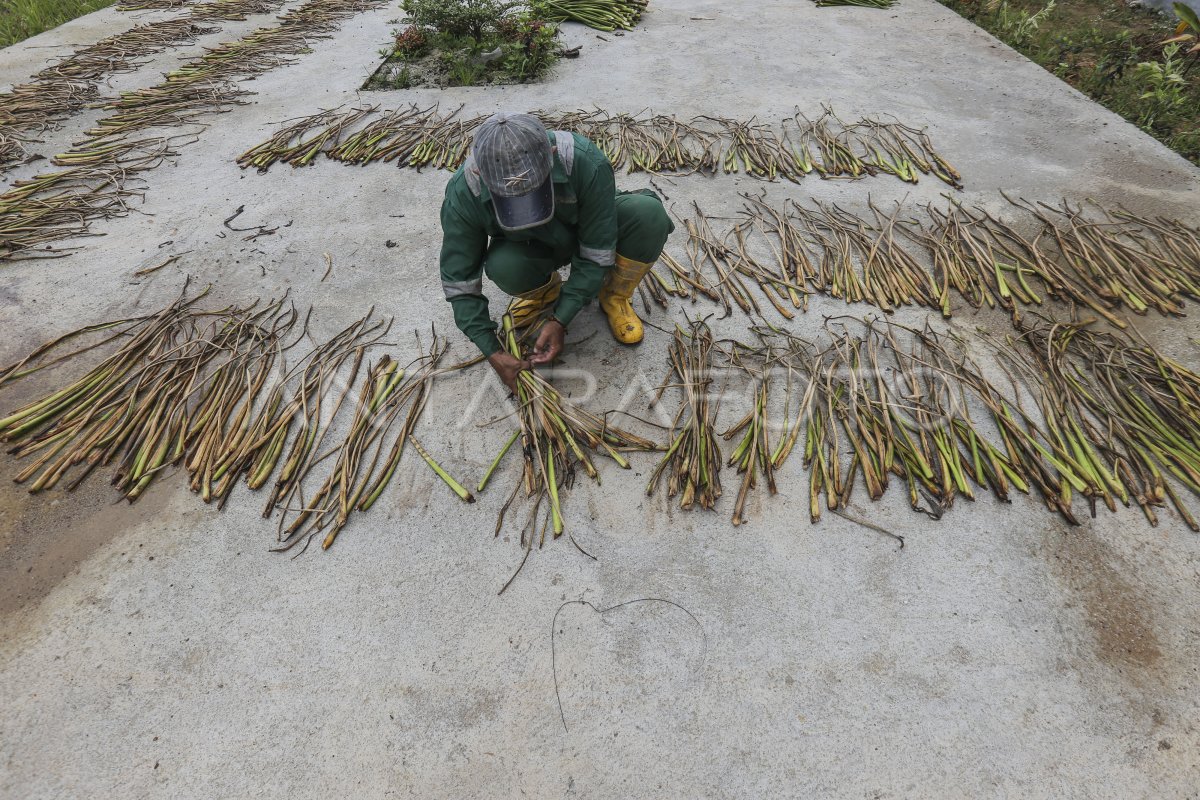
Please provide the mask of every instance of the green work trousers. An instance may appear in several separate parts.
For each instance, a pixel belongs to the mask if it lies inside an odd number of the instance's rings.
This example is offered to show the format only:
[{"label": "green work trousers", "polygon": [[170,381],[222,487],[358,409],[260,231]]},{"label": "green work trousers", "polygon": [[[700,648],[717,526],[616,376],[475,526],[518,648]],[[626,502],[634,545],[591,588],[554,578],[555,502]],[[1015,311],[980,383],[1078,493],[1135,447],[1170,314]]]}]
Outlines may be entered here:
[{"label": "green work trousers", "polygon": [[[539,241],[517,241],[493,239],[487,251],[484,262],[484,272],[500,289],[511,295],[519,295],[542,286],[549,280],[550,273],[571,262],[578,252],[578,243],[574,235],[569,235],[552,245]],[[617,254],[627,259],[643,263],[653,263],[658,259],[674,226],[661,201],[651,193],[619,193],[615,199],[618,233]]]}]

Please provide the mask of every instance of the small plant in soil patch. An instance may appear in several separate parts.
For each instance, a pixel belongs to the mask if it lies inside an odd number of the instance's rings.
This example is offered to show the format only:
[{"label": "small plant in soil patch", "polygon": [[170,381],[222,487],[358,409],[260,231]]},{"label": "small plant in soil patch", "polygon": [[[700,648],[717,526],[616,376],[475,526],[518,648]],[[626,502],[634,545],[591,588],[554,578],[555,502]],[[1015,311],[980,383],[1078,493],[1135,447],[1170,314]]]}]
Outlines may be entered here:
[{"label": "small plant in soil patch", "polygon": [[491,0],[405,0],[406,27],[396,32],[394,43],[384,51],[385,61],[366,83],[365,89],[401,89],[416,86],[446,86],[518,83],[535,81],[545,74],[556,59],[557,26],[545,21],[527,7]]}]

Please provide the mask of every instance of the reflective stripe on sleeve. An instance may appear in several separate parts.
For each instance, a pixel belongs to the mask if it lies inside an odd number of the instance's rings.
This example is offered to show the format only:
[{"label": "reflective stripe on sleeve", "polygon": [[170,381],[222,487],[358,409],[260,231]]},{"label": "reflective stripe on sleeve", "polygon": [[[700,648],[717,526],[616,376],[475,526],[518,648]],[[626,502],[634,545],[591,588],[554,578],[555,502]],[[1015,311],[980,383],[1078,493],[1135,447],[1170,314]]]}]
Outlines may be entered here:
[{"label": "reflective stripe on sleeve", "polygon": [[481,277],[475,280],[454,282],[443,281],[442,284],[445,296],[447,300],[451,300],[461,296],[482,296],[482,288],[483,282]]},{"label": "reflective stripe on sleeve", "polygon": [[601,266],[612,266],[615,262],[615,249],[601,249],[591,248],[581,245],[579,249],[579,254],[581,258],[592,261]]}]

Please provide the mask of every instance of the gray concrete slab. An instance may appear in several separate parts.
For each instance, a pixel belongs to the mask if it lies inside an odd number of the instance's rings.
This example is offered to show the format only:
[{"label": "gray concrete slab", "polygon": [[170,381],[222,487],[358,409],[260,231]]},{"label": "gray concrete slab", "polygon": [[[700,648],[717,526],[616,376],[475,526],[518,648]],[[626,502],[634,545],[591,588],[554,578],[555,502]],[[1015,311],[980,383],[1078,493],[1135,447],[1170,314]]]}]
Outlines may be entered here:
[{"label": "gray concrete slab", "polygon": [[[491,537],[503,482],[473,506],[459,505],[421,464],[408,461],[379,507],[346,530],[331,551],[291,560],[266,552],[273,532],[259,517],[261,497],[240,492],[221,514],[200,504],[179,480],[162,481],[133,508],[117,505],[101,479],[74,493],[31,498],[9,483],[0,487],[0,697],[0,795],[7,797],[795,797],[1191,797],[1197,787],[1200,542],[1170,514],[1153,530],[1134,512],[1104,514],[1072,530],[1028,499],[958,505],[937,524],[912,513],[898,493],[853,511],[908,537],[906,549],[835,516],[809,526],[800,463],[788,464],[778,498],[754,500],[751,525],[733,530],[727,514],[684,514],[640,492],[651,457],[626,474],[607,468],[602,489],[580,481],[566,504],[567,527],[594,561],[563,540],[536,552],[508,593],[495,595],[522,557],[514,536]],[[144,213],[98,225],[79,253],[58,261],[7,264],[0,279],[0,358],[7,360],[75,326],[165,304],[190,273],[224,302],[291,290],[326,334],[374,303],[412,329],[435,324],[455,338],[453,355],[469,355],[438,289],[436,212],[446,174],[327,164],[243,174],[232,159],[288,118],[355,101],[466,103],[466,110],[588,107],[775,118],[830,101],[844,114],[893,113],[930,131],[966,177],[966,199],[994,202],[999,188],[1036,198],[1090,197],[1200,222],[1200,171],[931,0],[903,0],[894,10],[818,9],[806,0],[738,4],[656,0],[642,28],[605,42],[578,28],[565,35],[585,49],[543,85],[357,95],[398,14],[396,6],[356,17],[294,64],[253,80],[254,103],[219,117],[172,161],[148,175]],[[596,312],[584,312],[565,363],[601,377],[594,407],[617,405],[637,374],[656,384],[664,372],[666,335],[654,330],[637,350],[612,345]],[[421,434],[457,475],[479,476],[504,438],[502,430],[459,420],[479,374],[447,378]],[[944,187],[882,180],[766,186],[771,198],[833,198],[853,208],[903,198],[936,200]],[[726,177],[658,180],[679,211],[695,200],[714,213],[738,208],[737,191],[763,188],[753,180]],[[19,82],[35,69],[30,49],[120,25],[110,10],[0,52],[0,83]],[[1158,345],[1191,356],[1194,322],[1145,318],[1140,327]],[[221,221],[241,204],[246,222],[293,223],[252,245],[222,234]],[[807,332],[847,306],[824,301],[793,326]],[[0,395],[5,408],[50,385],[39,378]],[[177,265],[138,280],[134,270],[188,249]],[[148,86],[171,57],[121,80]],[[1004,326],[1002,318],[965,315],[954,324]],[[68,142],[86,125],[81,116],[56,136]],[[334,277],[322,283],[326,251],[334,257]],[[641,598],[665,600],[594,611]],[[503,407],[485,398],[483,417]]]}]

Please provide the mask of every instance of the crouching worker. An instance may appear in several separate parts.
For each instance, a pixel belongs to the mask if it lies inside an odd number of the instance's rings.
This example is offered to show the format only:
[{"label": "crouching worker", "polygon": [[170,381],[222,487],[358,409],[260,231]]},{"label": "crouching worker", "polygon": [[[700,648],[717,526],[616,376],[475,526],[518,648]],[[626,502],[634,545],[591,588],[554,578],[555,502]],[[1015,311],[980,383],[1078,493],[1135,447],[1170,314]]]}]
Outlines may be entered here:
[{"label": "crouching worker", "polygon": [[[548,364],[563,351],[566,329],[578,313],[596,297],[617,342],[634,345],[643,339],[643,326],[630,303],[636,288],[661,253],[673,226],[660,200],[652,193],[617,193],[611,163],[591,141],[577,134],[546,130],[538,119],[528,114],[497,113],[478,127],[469,157],[449,181],[441,211],[443,238],[440,260],[441,280],[458,328],[478,346],[506,385],[513,390],[518,373],[531,365]],[[517,359],[501,348],[482,288],[484,274],[514,299],[509,308],[518,327],[548,314],[529,362]],[[557,270],[569,263],[571,268],[564,284]]]}]

